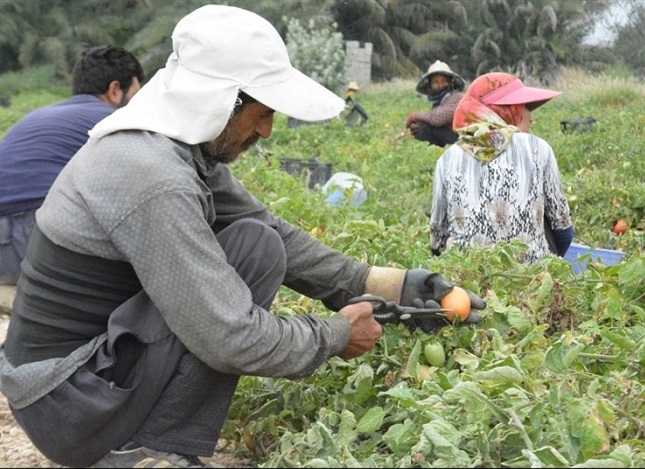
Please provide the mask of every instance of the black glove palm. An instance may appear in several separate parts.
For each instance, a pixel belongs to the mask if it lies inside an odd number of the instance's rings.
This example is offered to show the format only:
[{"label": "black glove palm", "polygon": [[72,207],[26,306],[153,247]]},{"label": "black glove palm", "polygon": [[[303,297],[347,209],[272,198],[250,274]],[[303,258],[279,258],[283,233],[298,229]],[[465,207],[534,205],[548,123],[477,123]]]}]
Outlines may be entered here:
[{"label": "black glove palm", "polygon": [[[407,271],[403,287],[400,304],[404,306],[411,306],[419,308],[427,307],[436,308],[440,307],[441,299],[453,290],[454,286],[446,281],[440,274],[434,273],[424,269],[412,269]],[[427,319],[411,319],[405,322],[411,328],[419,327],[425,332],[437,331],[449,323],[445,318],[429,318]],[[472,309],[481,310],[486,307],[486,303],[478,296],[467,290],[468,295],[470,299]],[[471,310],[468,316],[463,322],[467,324],[478,324],[481,320],[479,314]]]}]

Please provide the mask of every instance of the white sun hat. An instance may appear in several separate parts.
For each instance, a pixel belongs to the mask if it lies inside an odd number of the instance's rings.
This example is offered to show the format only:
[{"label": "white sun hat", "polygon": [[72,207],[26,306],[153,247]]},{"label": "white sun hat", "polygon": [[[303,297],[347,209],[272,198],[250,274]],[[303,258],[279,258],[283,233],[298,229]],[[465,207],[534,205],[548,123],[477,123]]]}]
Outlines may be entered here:
[{"label": "white sun hat", "polygon": [[449,66],[444,62],[437,60],[432,64],[430,65],[427,72],[422,77],[418,83],[416,88],[419,93],[427,95],[429,91],[428,84],[432,75],[437,74],[442,74],[448,77],[452,82],[453,89],[463,90],[465,86],[465,80],[459,75],[451,70]]},{"label": "white sun hat", "polygon": [[228,121],[240,90],[276,111],[299,120],[312,122],[330,119],[340,114],[345,105],[344,100],[292,66],[284,43],[279,34],[268,21],[256,14],[240,8],[217,5],[206,5],[190,13],[178,22],[172,34],[173,50],[164,68],[158,71],[124,107],[120,108],[97,124],[90,132],[90,137],[99,138],[119,130],[134,129],[154,131],[189,144],[201,143],[216,139]]}]

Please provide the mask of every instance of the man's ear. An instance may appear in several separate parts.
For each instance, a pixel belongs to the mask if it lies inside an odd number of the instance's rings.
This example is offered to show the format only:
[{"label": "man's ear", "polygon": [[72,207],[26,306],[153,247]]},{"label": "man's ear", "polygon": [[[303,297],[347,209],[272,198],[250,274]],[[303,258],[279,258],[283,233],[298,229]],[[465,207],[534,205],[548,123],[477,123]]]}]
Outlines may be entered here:
[{"label": "man's ear", "polygon": [[107,103],[117,107],[121,104],[124,94],[122,89],[118,80],[114,80],[109,83],[108,90],[103,94],[98,97]]}]

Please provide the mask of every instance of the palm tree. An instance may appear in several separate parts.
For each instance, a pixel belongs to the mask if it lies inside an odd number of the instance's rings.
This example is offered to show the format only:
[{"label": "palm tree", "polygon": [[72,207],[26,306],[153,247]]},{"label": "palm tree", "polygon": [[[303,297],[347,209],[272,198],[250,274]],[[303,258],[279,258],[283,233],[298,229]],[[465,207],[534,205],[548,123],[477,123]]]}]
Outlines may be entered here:
[{"label": "palm tree", "polygon": [[474,4],[475,9],[470,15],[471,20],[469,28],[476,36],[472,48],[472,57],[476,68],[473,72],[477,75],[493,70],[501,70],[516,74],[521,78],[534,77],[545,83],[552,82],[557,76],[560,66],[575,57],[575,53],[591,23],[592,13],[606,7],[608,0],[598,0],[592,3],[581,0],[479,0]]},{"label": "palm tree", "polygon": [[3,0],[0,4],[0,57],[4,59],[0,61],[0,73],[46,63],[54,65],[57,76],[62,77],[68,76],[76,59],[83,50],[91,46],[109,43],[121,45],[120,38],[137,26],[137,17],[131,13],[142,11],[143,0],[55,0],[39,1]]},{"label": "palm tree", "polygon": [[346,39],[373,43],[372,76],[377,80],[387,80],[397,76],[417,76],[427,68],[428,64],[438,59],[450,61],[457,55],[467,53],[467,48],[456,32],[465,26],[467,17],[466,10],[459,0],[436,0],[430,1],[408,0],[335,0],[332,9],[338,28]]}]

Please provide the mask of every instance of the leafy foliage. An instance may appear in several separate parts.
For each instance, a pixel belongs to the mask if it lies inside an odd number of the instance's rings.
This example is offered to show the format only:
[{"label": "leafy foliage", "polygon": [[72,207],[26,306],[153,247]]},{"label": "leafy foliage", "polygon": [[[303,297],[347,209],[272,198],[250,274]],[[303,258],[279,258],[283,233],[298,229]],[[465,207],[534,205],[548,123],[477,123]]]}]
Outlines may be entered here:
[{"label": "leafy foliage", "polygon": [[[645,101],[645,90],[639,83],[602,77],[595,80],[572,70],[557,86],[566,93],[536,112],[534,131],[552,144],[561,167],[579,242],[626,251],[627,259],[616,267],[593,263],[582,274],[574,275],[567,260],[549,257],[530,267],[515,260],[525,247],[517,242],[480,250],[452,250],[437,258],[429,255],[426,209],[430,198],[433,167],[442,150],[399,136],[407,109],[423,105],[415,98],[413,81],[392,82],[360,92],[359,100],[372,117],[361,129],[348,129],[339,121],[290,129],[279,115],[271,139],[262,144],[272,155],[269,163],[252,156],[233,165],[235,173],[279,215],[298,224],[328,244],[373,264],[425,268],[443,273],[450,280],[481,294],[488,302],[482,325],[447,327],[434,336],[390,326],[372,354],[350,361],[333,358],[309,378],[293,382],[253,377],[243,377],[224,434],[243,453],[255,457],[260,467],[555,467],[642,466],[645,462],[645,387],[645,282],[643,188],[644,169],[635,150],[645,143],[632,122]],[[306,181],[281,172],[273,160],[285,156],[333,162],[335,171],[349,171],[362,176],[370,197],[360,208],[327,206],[319,190],[308,190]],[[332,314],[316,302],[284,289],[274,305],[275,314]],[[558,121],[580,115],[594,115],[598,120],[590,133],[562,134]],[[440,342],[446,350],[446,361],[441,367],[430,366],[424,355],[425,344]],[[628,217],[631,227],[623,237],[611,233],[612,220]]]},{"label": "leafy foliage", "polygon": [[287,32],[286,47],[293,66],[327,88],[340,93],[346,83],[345,74],[345,57],[343,37],[341,33],[334,31],[337,25],[333,23],[331,27],[317,28],[312,18],[305,26],[298,19],[292,18],[287,21]]},{"label": "leafy foliage", "polygon": [[641,45],[645,40],[645,4],[636,0],[622,0],[625,11],[629,12],[627,24],[616,27],[618,33],[615,43],[615,54],[623,60],[630,68],[636,74],[641,77],[645,77],[645,53]]},{"label": "leafy foliage", "polygon": [[[430,201],[434,166],[443,150],[401,135],[408,110],[428,106],[414,92],[416,80],[399,80],[363,88],[357,98],[371,117],[362,127],[349,128],[340,120],[289,129],[286,116],[276,115],[272,138],[262,142],[268,161],[252,151],[230,167],[240,180],[279,216],[298,225],[331,246],[372,264],[429,269],[485,297],[488,305],[478,326],[448,326],[432,336],[390,325],[372,352],[350,362],[334,357],[308,378],[294,381],[242,376],[223,434],[229,445],[262,467],[645,467],[645,214],[643,185],[645,167],[639,151],[644,145],[642,108],[645,104],[645,87],[631,78],[594,77],[572,69],[554,86],[565,93],[535,112],[533,131],[551,144],[558,160],[578,239],[592,246],[624,250],[626,260],[613,267],[590,261],[588,268],[576,276],[566,260],[549,256],[532,265],[519,264],[516,259],[526,247],[516,241],[489,249],[451,250],[438,257],[430,256],[427,210]],[[283,157],[305,159],[313,157],[333,164],[334,171],[349,171],[362,177],[369,197],[361,207],[327,205],[320,189],[309,189],[307,181],[279,169],[278,159]],[[0,134],[30,109],[63,99],[59,90],[41,91],[16,95],[9,110],[0,114]],[[286,289],[280,291],[272,310],[276,315],[333,314],[317,302]],[[597,121],[589,132],[561,133],[560,120],[592,115]],[[447,355],[443,366],[430,366],[424,355],[425,344],[441,342]],[[613,219],[626,218],[631,226],[622,237],[611,233]]]},{"label": "leafy foliage", "polygon": [[[444,60],[467,78],[495,69],[509,70],[520,75],[537,77],[544,81],[553,81],[561,65],[599,64],[598,55],[580,45],[596,14],[609,4],[610,0],[435,0],[316,0],[219,0],[219,4],[238,6],[256,12],[270,21],[286,39],[289,18],[300,21],[306,27],[312,19],[320,30],[323,25],[338,24],[338,31],[345,39],[373,43],[372,76],[375,81],[387,81],[397,77],[409,78],[418,77],[435,59]],[[210,2],[203,0],[61,0],[35,1],[5,0],[0,3],[0,73],[46,64],[54,65],[57,79],[66,80],[76,58],[87,47],[110,43],[127,48],[140,57],[147,76],[151,76],[164,65],[171,50],[170,36],[177,21],[187,13]],[[627,28],[623,36],[630,45],[638,30]],[[611,51],[603,51],[609,61],[612,56]]]}]

